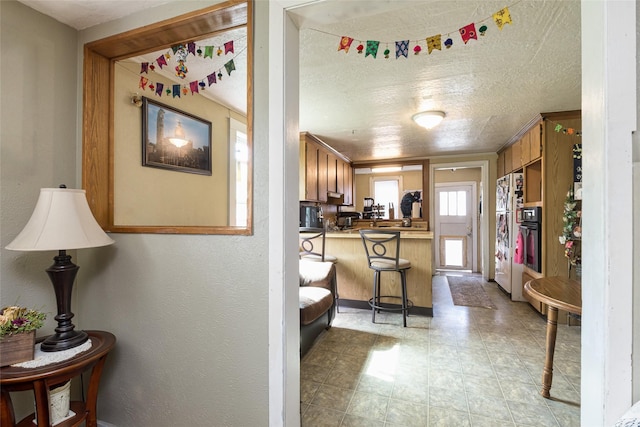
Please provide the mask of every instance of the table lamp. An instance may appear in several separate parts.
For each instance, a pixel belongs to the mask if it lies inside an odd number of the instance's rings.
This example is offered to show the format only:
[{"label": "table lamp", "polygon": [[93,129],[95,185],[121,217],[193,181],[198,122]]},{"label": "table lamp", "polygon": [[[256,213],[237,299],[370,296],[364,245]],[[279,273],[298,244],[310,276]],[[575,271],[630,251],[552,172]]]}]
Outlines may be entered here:
[{"label": "table lamp", "polygon": [[70,349],[78,346],[89,340],[85,331],[76,331],[71,319],[75,316],[71,311],[71,300],[73,285],[79,267],[71,262],[71,256],[66,254],[66,250],[99,247],[115,243],[97,223],[89,208],[84,190],[67,188],[62,184],[59,188],[42,188],[32,216],[22,231],[5,249],[23,251],[40,251],[59,250],[59,255],[54,257],[54,264],[46,270],[53,284],[57,305],[57,315],[55,319],[58,323],[54,334],[41,343],[41,351],[54,352]]}]

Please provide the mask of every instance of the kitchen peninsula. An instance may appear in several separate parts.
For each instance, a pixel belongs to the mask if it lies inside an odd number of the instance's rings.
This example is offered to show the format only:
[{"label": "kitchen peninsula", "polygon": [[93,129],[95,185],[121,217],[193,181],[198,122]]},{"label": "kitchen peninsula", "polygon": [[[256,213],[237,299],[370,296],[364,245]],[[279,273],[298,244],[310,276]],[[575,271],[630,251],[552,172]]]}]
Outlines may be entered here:
[{"label": "kitchen peninsula", "polygon": [[[372,296],[373,288],[373,271],[369,269],[362,241],[357,228],[326,233],[325,251],[339,259],[336,265],[340,305],[359,308],[369,308],[368,301]],[[400,257],[409,260],[413,266],[407,273],[407,291],[409,299],[413,302],[413,307],[409,313],[432,316],[433,312],[432,305],[432,250],[433,232],[422,228],[407,228],[391,226],[386,227],[378,225],[374,227],[364,227],[392,231],[401,231],[401,250]],[[381,295],[401,295],[400,278],[398,274],[384,273],[381,282]]]}]

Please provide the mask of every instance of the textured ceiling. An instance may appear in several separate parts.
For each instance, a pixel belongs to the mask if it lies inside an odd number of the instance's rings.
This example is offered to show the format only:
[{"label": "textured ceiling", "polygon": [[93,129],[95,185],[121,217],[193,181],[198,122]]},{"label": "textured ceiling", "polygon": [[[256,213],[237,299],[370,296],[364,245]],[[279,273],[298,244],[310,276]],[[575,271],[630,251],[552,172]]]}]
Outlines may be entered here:
[{"label": "textured ceiling", "polygon": [[[517,0],[512,3],[478,0],[441,1],[343,0],[328,0],[293,10],[292,16],[301,29],[300,50],[300,129],[314,134],[354,161],[425,157],[441,155],[495,152],[521,131],[538,113],[581,109],[580,0]],[[167,2],[158,0],[118,2],[86,0],[60,1],[22,0],[22,2],[75,28],[81,29]],[[415,112],[434,109],[446,112],[445,120],[436,129],[424,130],[410,120]],[[377,40],[390,43],[391,57],[385,60],[381,52],[387,47],[382,42],[376,59],[355,52],[360,40]],[[454,46],[427,54],[424,41],[428,36],[450,33]],[[409,57],[395,59],[393,42],[406,39],[422,41],[423,51],[418,55],[413,54],[413,42],[409,48]],[[464,44],[457,30],[472,22],[489,27],[486,34]],[[505,6],[509,7],[513,23],[500,30],[490,17]],[[355,38],[348,54],[337,50],[341,35]],[[242,70],[238,68],[233,77],[240,80]]]},{"label": "textured ceiling", "polygon": [[[483,23],[488,27],[486,34],[464,44],[458,32],[462,26],[488,18],[505,6],[504,2],[484,1],[436,1],[380,2],[380,9],[374,10],[364,7],[372,2],[352,1],[353,12],[331,10],[332,2],[295,11],[301,31],[300,128],[314,134],[355,161],[497,151],[515,135],[538,113],[581,109],[580,1],[520,1],[509,7],[513,23],[499,30],[491,18]],[[408,58],[395,59],[394,41],[407,39],[424,41],[428,36],[450,33],[455,45],[448,49],[415,55],[411,44]],[[433,130],[424,130],[411,121],[411,115],[424,110],[440,110],[446,113],[444,121]],[[355,52],[359,40],[390,41],[391,58],[385,59],[381,53],[386,47],[381,44],[377,59]],[[355,39],[348,54],[337,50],[340,38],[335,35],[349,36]]]}]

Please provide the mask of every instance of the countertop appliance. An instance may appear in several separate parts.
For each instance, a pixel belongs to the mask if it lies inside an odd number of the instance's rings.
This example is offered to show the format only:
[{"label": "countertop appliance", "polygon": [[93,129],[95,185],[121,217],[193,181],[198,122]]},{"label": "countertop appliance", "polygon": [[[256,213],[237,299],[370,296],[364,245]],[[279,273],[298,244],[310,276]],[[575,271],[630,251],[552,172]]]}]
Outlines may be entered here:
[{"label": "countertop appliance", "polygon": [[338,212],[337,217],[337,225],[342,228],[345,229],[351,228],[353,225],[353,221],[359,219],[361,216],[360,212],[351,211],[347,212]]},{"label": "countertop appliance", "polygon": [[322,208],[318,206],[300,206],[300,222],[299,226],[307,228],[323,228],[322,212]]}]

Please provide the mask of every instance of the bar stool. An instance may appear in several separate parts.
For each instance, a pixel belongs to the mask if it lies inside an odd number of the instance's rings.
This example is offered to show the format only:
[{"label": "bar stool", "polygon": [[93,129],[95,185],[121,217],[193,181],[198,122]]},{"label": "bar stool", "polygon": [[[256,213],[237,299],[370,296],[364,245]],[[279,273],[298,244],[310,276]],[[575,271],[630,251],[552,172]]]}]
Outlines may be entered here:
[{"label": "bar stool", "polygon": [[[411,268],[411,264],[408,260],[400,258],[400,231],[363,230],[359,230],[362,239],[370,269],[374,270],[373,291],[373,297],[369,300],[369,304],[372,308],[372,322],[375,323],[375,313],[382,310],[391,311],[402,311],[404,328],[406,325],[406,318],[409,310],[414,304],[407,298],[406,275],[407,270]],[[400,274],[401,282],[401,296],[387,295],[381,296],[380,293],[381,272],[396,272]],[[396,298],[401,299],[401,304],[399,308],[388,304],[383,304],[382,298]]]},{"label": "bar stool", "polygon": [[[326,232],[324,228],[299,227],[300,250],[299,255],[300,260],[303,260],[319,262],[332,262],[334,265],[338,263],[337,257],[325,253],[325,236]],[[335,301],[337,312],[339,312],[339,297],[337,283],[337,278],[336,280]]]}]

